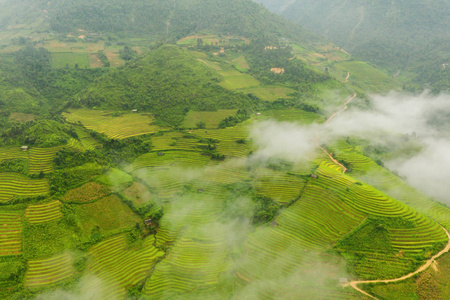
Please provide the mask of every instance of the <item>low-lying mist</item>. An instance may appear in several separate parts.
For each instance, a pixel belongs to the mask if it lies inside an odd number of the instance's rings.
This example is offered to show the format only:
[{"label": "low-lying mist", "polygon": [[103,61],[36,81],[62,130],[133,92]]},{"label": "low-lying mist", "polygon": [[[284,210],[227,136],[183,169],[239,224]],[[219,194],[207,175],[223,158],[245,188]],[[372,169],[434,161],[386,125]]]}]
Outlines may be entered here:
[{"label": "low-lying mist", "polygon": [[[204,243],[218,246],[202,257],[204,266],[223,263],[227,266],[222,276],[247,281],[240,287],[214,292],[215,287],[206,285],[218,298],[230,299],[230,292],[237,299],[258,299],[261,294],[276,290],[280,298],[327,298],[321,292],[325,286],[329,289],[330,283],[338,288],[337,282],[340,277],[348,277],[345,271],[345,264],[341,261],[332,264],[318,253],[305,253],[300,249],[291,249],[294,244],[281,247],[277,245],[277,256],[281,261],[271,259],[272,249],[259,249],[256,255],[248,256],[248,241],[256,237],[269,235],[276,240],[278,227],[269,226],[256,226],[252,225],[253,200],[250,194],[246,194],[246,182],[242,183],[238,177],[240,173],[251,173],[272,160],[281,160],[297,164],[312,160],[319,152],[317,146],[341,138],[351,136],[367,140],[374,144],[390,145],[405,135],[414,136],[423,145],[419,153],[400,155],[385,161],[385,166],[396,171],[413,186],[442,201],[450,194],[450,157],[446,154],[450,147],[450,136],[447,129],[450,123],[450,96],[444,94],[436,96],[425,93],[414,97],[391,92],[387,96],[373,96],[373,107],[369,110],[356,109],[351,106],[328,122],[322,124],[300,125],[286,122],[264,121],[255,123],[249,130],[249,138],[253,143],[255,150],[249,158],[233,159],[196,168],[179,167],[167,168],[158,173],[152,168],[137,170],[133,174],[156,188],[164,184],[163,179],[169,177],[185,186],[179,193],[164,203],[164,215],[160,222],[165,231],[175,235],[177,239],[185,238],[191,240],[192,246],[201,248]],[[94,276],[87,271],[75,290],[70,292],[61,290],[41,295],[37,299],[102,299],[101,276]],[[170,250],[172,254],[156,265],[155,270],[174,267],[173,272],[177,270],[177,251],[184,251],[175,241]],[[255,273],[253,278],[245,278],[245,272],[250,270]],[[190,266],[199,272],[210,272],[206,268]],[[214,191],[219,185],[232,187],[224,190]],[[194,293],[190,299],[202,297]],[[213,278],[221,283],[222,278]],[[299,239],[303,232],[298,232]]]},{"label": "low-lying mist", "polygon": [[268,121],[258,123],[252,128],[250,136],[258,149],[254,154],[254,158],[280,158],[290,161],[295,161],[311,158],[317,145],[316,134],[319,134],[319,143],[326,143],[340,138],[355,137],[369,141],[373,145],[379,145],[391,147],[395,144],[400,148],[405,136],[412,137],[421,144],[422,150],[417,153],[403,150],[394,157],[385,158],[384,163],[391,171],[395,171],[414,187],[441,201],[449,203],[450,186],[448,182],[450,175],[450,158],[448,154],[450,147],[450,95],[446,94],[435,95],[425,92],[419,95],[407,95],[394,92],[384,95],[373,95],[373,108],[365,110],[357,109],[350,104],[348,109],[336,115],[330,122],[319,125],[302,126],[293,124]]}]

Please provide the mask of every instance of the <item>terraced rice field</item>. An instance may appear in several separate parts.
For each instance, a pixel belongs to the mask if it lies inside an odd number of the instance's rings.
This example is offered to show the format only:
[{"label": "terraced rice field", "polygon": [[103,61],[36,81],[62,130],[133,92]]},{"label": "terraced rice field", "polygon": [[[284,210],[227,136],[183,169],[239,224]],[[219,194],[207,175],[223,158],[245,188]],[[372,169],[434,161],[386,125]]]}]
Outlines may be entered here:
[{"label": "terraced rice field", "polygon": [[230,160],[219,164],[219,163],[216,164],[212,163],[206,168],[203,171],[201,178],[205,181],[215,184],[230,184],[235,183],[241,181],[249,181],[251,176],[249,171],[245,162],[237,160]]},{"label": "terraced rice field", "polygon": [[147,296],[154,298],[161,298],[164,294],[183,295],[197,289],[205,289],[213,287],[218,284],[221,274],[228,269],[227,253],[223,243],[223,237],[217,237],[214,239],[200,239],[196,233],[193,238],[187,234],[179,239],[173,247],[168,257],[162,262],[157,265],[154,272],[147,282],[144,288],[143,293]]},{"label": "terraced rice field", "polygon": [[133,248],[128,247],[125,235],[119,235],[106,240],[93,247],[89,252],[93,262],[89,266],[89,272],[100,278],[102,282],[101,289],[101,294],[103,299],[124,299],[126,295],[126,289],[143,281],[149,274],[158,259],[165,254],[153,246],[155,241],[153,235],[146,238],[141,247]]},{"label": "terraced rice field", "polygon": [[284,204],[290,201],[299,197],[301,191],[304,185],[304,180],[300,177],[286,174],[286,172],[274,171],[267,169],[262,169],[256,177],[257,181],[255,185],[257,192],[265,195],[271,198],[281,204]]},{"label": "terraced rice field", "polygon": [[384,168],[379,166],[369,158],[360,153],[358,148],[350,145],[341,140],[337,144],[336,152],[339,158],[343,158],[352,165],[353,172],[351,173],[353,177],[358,178],[390,196],[430,217],[446,227],[450,227],[450,208],[447,207],[435,201],[419,191],[413,188],[403,181],[400,177],[396,176]]},{"label": "terraced rice field", "polygon": [[31,148],[29,151],[29,173],[34,174],[42,172],[47,173],[53,171],[53,160],[57,152],[60,151],[61,147],[55,147],[51,148]]},{"label": "terraced rice field", "polygon": [[237,158],[246,157],[252,149],[250,143],[242,144],[237,143],[238,140],[245,140],[248,136],[248,126],[251,122],[245,122],[236,126],[223,129],[207,130],[193,130],[192,132],[193,134],[202,138],[209,138],[219,140],[219,143],[216,144],[218,153],[226,155],[228,157],[235,157]]},{"label": "terraced rice field", "polygon": [[68,147],[78,151],[83,151],[85,150],[83,146],[79,140],[72,138],[70,138],[67,144]]},{"label": "terraced rice field", "polygon": [[[327,189],[341,198],[344,203],[353,209],[367,216],[371,216],[387,218],[391,221],[395,216],[409,223],[406,228],[399,225],[389,225],[386,229],[389,233],[390,239],[389,243],[393,253],[388,253],[384,250],[371,249],[370,251],[364,251],[365,259],[359,262],[356,268],[358,275],[364,278],[373,278],[382,277],[379,272],[383,272],[382,267],[387,261],[396,266],[395,272],[391,269],[389,274],[384,274],[386,277],[406,274],[415,265],[411,265],[411,259],[423,260],[428,257],[423,252],[424,247],[432,247],[439,243],[445,243],[447,239],[445,234],[437,223],[411,208],[383,194],[374,188],[370,186],[360,183],[355,180],[322,165],[315,173],[319,176],[318,180],[313,181],[316,186]],[[350,248],[346,252],[353,252]]]},{"label": "terraced rice field", "polygon": [[196,128],[197,123],[201,121],[205,122],[206,128],[217,128],[220,121],[230,116],[233,116],[237,111],[237,109],[227,109],[229,110],[221,109],[223,110],[214,111],[208,112],[210,111],[189,111],[184,120],[182,126],[186,128]]},{"label": "terraced rice field", "polygon": [[81,122],[86,128],[105,134],[110,138],[117,139],[121,139],[151,133],[155,133],[163,128],[153,124],[155,120],[153,116],[147,114],[129,113],[116,117],[111,116],[113,112],[100,111],[84,109],[78,109],[76,110],[69,110],[69,112],[62,115],[71,123],[77,123]]},{"label": "terraced rice field", "polygon": [[310,124],[314,122],[321,123],[324,121],[322,116],[315,113],[309,112],[304,111],[299,109],[282,109],[278,110],[272,110],[262,111],[258,119],[263,120],[274,120],[282,122],[292,122],[300,124]]},{"label": "terraced rice field", "polygon": [[149,153],[142,155],[135,160],[129,170],[132,172],[142,168],[163,167],[190,168],[200,168],[205,166],[210,160],[209,156],[201,155],[200,153],[179,151],[168,151],[162,153],[162,156],[155,152]]},{"label": "terraced rice field", "polygon": [[191,134],[184,134],[180,132],[166,132],[162,134],[164,135],[160,135],[152,137],[152,143],[153,147],[152,150],[157,151],[164,150],[199,151],[198,145],[198,138]]},{"label": "terraced rice field", "polygon": [[96,182],[90,182],[85,184],[78,188],[73,189],[67,192],[61,199],[62,201],[67,202],[74,202],[78,203],[91,202],[103,197],[107,194],[110,193],[110,189],[104,185],[100,184]]},{"label": "terraced rice field", "polygon": [[62,203],[57,200],[41,204],[37,204],[29,205],[25,212],[24,216],[27,221],[32,224],[38,224],[52,221],[57,220],[63,218],[63,214],[61,211]]},{"label": "terraced rice field", "polygon": [[22,228],[23,228],[21,216],[19,213],[9,212],[0,212],[0,256],[20,255],[22,251]]},{"label": "terraced rice field", "polygon": [[[152,193],[156,195],[161,199],[169,200],[182,192],[185,186],[193,179],[189,177],[188,170],[181,168],[142,168],[137,170],[134,174],[140,179],[144,181],[151,189]],[[194,171],[190,176],[197,176]]]},{"label": "terraced rice field", "polygon": [[250,93],[258,97],[263,100],[268,101],[274,101],[279,99],[280,98],[292,98],[292,97],[288,95],[291,94],[295,92],[295,90],[288,88],[279,86],[265,85],[264,86],[260,86],[248,88],[240,89],[238,91],[246,94]]},{"label": "terraced rice field", "polygon": [[347,161],[352,164],[353,172],[351,175],[364,181],[390,196],[430,217],[446,227],[450,227],[450,208],[447,207],[435,201],[419,191],[411,187],[400,178],[391,173],[386,169],[379,166],[367,157],[359,153],[351,153],[352,149],[345,149],[345,143],[340,143],[338,156],[343,158]]},{"label": "terraced rice field", "polygon": [[111,234],[118,230],[126,228],[133,228],[136,223],[140,223],[142,222],[141,218],[134,214],[132,210],[115,195],[110,195],[92,203],[80,205],[81,204],[74,204],[70,205],[79,219],[86,233],[90,234],[92,230],[98,226],[99,229],[102,234]]},{"label": "terraced rice field", "polygon": [[79,141],[84,149],[87,150],[94,150],[99,144],[99,142],[92,137],[91,137],[89,133],[88,133],[84,130],[82,128],[76,127],[76,131],[79,139]]},{"label": "terraced rice field", "polygon": [[30,288],[38,288],[44,286],[55,284],[68,279],[74,275],[74,269],[72,263],[72,258],[69,253],[65,253],[49,258],[44,259],[28,260],[28,266],[27,271],[25,277],[25,285]]},{"label": "terraced rice field", "polygon": [[49,185],[47,179],[31,179],[23,175],[15,173],[0,173],[0,202],[6,202],[13,199],[15,197],[27,197],[43,195],[47,194],[49,190]]},{"label": "terraced rice field", "polygon": [[[356,228],[366,218],[362,214],[345,205],[340,199],[324,190],[308,185],[301,199],[287,209],[282,210],[280,215],[275,220],[275,225],[258,228],[254,233],[250,235],[246,244],[244,258],[236,273],[237,285],[245,291],[247,285],[256,286],[259,299],[275,299],[284,295],[288,298],[302,290],[302,295],[309,295],[313,298],[318,295],[327,295],[327,299],[349,299],[349,294],[338,286],[337,278],[346,276],[344,270],[332,270],[337,267],[329,262],[337,259],[322,257],[318,253],[332,247],[336,241]],[[321,274],[320,279],[315,277],[317,268],[328,271]],[[330,281],[330,284],[316,285],[321,280]],[[324,274],[328,274],[329,278],[325,279]]]},{"label": "terraced rice field", "polygon": [[[222,206],[226,196],[226,189],[220,186],[210,184],[203,182],[194,183],[191,189],[193,191],[173,198],[171,202],[164,203],[164,216],[161,220],[160,227],[156,236],[158,246],[170,244],[178,235],[180,231],[190,226],[204,225],[216,221],[221,211]],[[202,189],[202,193],[198,192],[198,189]]]},{"label": "terraced rice field", "polygon": [[123,190],[123,195],[124,195],[133,202],[134,205],[138,206],[149,202],[155,199],[155,195],[154,195],[150,192],[146,186],[138,182],[133,182],[133,184],[129,187],[127,189]]},{"label": "terraced rice field", "polygon": [[156,235],[156,242],[158,246],[171,247],[168,256],[157,265],[151,276],[147,281],[143,293],[151,298],[177,297],[175,296],[189,297],[189,293],[216,287],[223,274],[231,267],[227,249],[227,236],[233,235],[228,227],[218,224],[218,219],[228,191],[219,185],[200,180],[194,180],[191,184],[190,192],[185,192],[181,195],[173,198],[163,205],[165,214],[160,222],[160,228]]},{"label": "terraced rice field", "polygon": [[19,148],[21,147],[4,147],[0,148],[0,162],[4,160],[17,159],[28,159],[28,152],[23,150]]}]

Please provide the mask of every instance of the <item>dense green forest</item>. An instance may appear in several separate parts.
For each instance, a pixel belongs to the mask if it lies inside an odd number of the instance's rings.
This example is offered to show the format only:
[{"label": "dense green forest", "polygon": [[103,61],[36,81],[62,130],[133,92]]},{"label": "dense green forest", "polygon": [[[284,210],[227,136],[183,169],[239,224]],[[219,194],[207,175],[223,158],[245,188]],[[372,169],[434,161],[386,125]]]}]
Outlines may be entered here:
[{"label": "dense green forest", "polygon": [[36,48],[31,45],[29,45],[9,56],[2,56],[0,60],[0,69],[2,88],[0,91],[0,107],[4,113],[17,112],[38,114],[53,114],[63,107],[73,95],[85,88],[96,78],[108,71],[105,69],[89,69],[67,68],[55,69],[51,67],[51,53],[47,50],[43,48]]},{"label": "dense green forest", "polygon": [[436,92],[448,89],[450,85],[449,80],[450,76],[448,68],[443,68],[443,64],[448,64],[450,60],[450,52],[448,34],[450,23],[448,16],[450,9],[450,3],[444,0],[430,1],[408,0],[386,1],[330,1],[326,0],[316,1],[307,0],[283,1],[264,0],[259,2],[295,22],[335,43],[360,58],[390,70],[396,76],[406,73],[405,76],[410,77],[411,87],[417,86],[430,87]]},{"label": "dense green forest", "polygon": [[[250,0],[235,0],[201,1],[197,0],[167,1],[159,0],[117,1],[96,0],[92,1],[84,0],[76,1],[58,0],[49,2],[41,0],[21,0],[16,3],[9,1],[5,2],[8,11],[14,11],[14,17],[0,13],[0,23],[5,27],[20,21],[39,24],[39,30],[51,30],[57,33],[67,34],[82,29],[88,32],[112,36],[119,35],[123,38],[134,36],[144,37],[151,40],[167,39],[172,40],[181,38],[191,34],[205,31],[225,35],[236,35],[250,37],[262,36],[283,37],[293,39],[314,40],[314,36],[306,32],[299,27],[264,9]],[[45,22],[36,21],[41,17],[46,18]]]}]

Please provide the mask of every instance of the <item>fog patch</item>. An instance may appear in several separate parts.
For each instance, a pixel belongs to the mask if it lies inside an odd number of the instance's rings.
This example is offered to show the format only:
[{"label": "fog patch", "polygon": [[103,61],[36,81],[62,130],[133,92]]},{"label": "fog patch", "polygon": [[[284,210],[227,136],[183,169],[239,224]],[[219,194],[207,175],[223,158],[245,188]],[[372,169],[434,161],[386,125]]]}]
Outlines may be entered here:
[{"label": "fog patch", "polygon": [[91,275],[87,275],[82,277],[80,281],[76,287],[73,291],[69,291],[61,289],[39,295],[34,299],[38,300],[90,300],[105,299],[106,295],[104,295],[104,285],[102,281],[98,277]]},{"label": "fog patch", "polygon": [[373,110],[365,111],[350,109],[337,116],[328,124],[324,125],[329,138],[335,138],[349,136],[355,136],[370,140],[372,144],[394,145],[397,141],[401,142],[401,135],[411,135],[424,147],[419,153],[412,155],[406,152],[399,156],[384,163],[391,171],[396,171],[411,185],[436,198],[441,201],[449,202],[450,186],[447,181],[450,176],[450,158],[448,154],[450,147],[450,95],[446,94],[435,95],[425,92],[419,95],[406,95],[393,92],[385,96],[377,95],[373,97]]},{"label": "fog patch", "polygon": [[280,159],[296,163],[313,159],[317,143],[317,131],[318,125],[314,124],[309,126],[302,126],[292,123],[286,122],[264,121],[258,123],[251,128],[249,137],[252,139],[254,145],[257,149],[252,156],[253,161],[264,161],[272,159]]},{"label": "fog patch", "polygon": [[302,259],[301,263],[296,266],[291,266],[291,261],[295,261],[299,258],[293,257],[293,253],[287,250],[280,253],[277,258],[268,263],[261,263],[265,267],[263,272],[259,275],[259,279],[251,280],[241,289],[236,293],[235,298],[240,299],[252,300],[261,299],[261,295],[272,295],[279,299],[327,299],[332,295],[344,288],[339,285],[339,279],[348,280],[349,276],[345,270],[345,262],[340,258],[336,256],[322,257],[319,254],[310,252],[301,254]]},{"label": "fog patch", "polygon": [[[350,109],[338,115],[325,126],[328,131],[331,131],[333,136],[352,135],[356,135],[365,138],[375,135],[391,133],[400,134],[416,134],[423,137],[435,136],[444,134],[439,130],[445,122],[449,123],[450,119],[445,120],[442,115],[445,111],[450,117],[450,96],[445,94],[435,96],[425,92],[419,95],[406,95],[392,92],[385,96],[379,95],[373,96],[373,110],[364,110]],[[439,123],[435,118],[440,114]]]},{"label": "fog patch", "polygon": [[428,139],[425,143],[425,148],[417,155],[408,159],[400,158],[387,162],[386,164],[390,169],[395,170],[401,175],[405,177],[408,183],[435,198],[448,203],[450,202],[450,186],[449,182],[450,176],[450,140],[444,139]]}]

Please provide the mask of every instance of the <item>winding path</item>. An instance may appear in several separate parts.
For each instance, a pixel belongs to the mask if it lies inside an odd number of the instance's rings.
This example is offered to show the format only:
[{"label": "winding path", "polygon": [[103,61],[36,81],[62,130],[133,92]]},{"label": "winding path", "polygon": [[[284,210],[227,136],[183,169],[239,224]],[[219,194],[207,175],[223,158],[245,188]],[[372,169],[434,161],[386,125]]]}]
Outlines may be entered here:
[{"label": "winding path", "polygon": [[348,283],[343,285],[345,287],[350,286],[361,293],[374,299],[378,299],[357,287],[358,284],[379,283],[391,283],[405,280],[414,276],[424,271],[430,267],[436,259],[446,253],[450,250],[450,234],[447,229],[441,226],[447,235],[448,239],[449,239],[447,244],[445,248],[438,253],[432,257],[423,265],[413,272],[398,278],[393,279],[381,280],[368,280],[352,281]]},{"label": "winding path", "polygon": [[326,124],[330,124],[328,123],[337,115],[348,109],[348,106],[347,106],[356,96],[356,94],[357,96],[356,91],[353,96],[347,100],[344,104],[344,108],[337,112],[336,112],[329,117],[326,122]]},{"label": "winding path", "polygon": [[347,83],[350,76],[350,72],[347,72],[347,76],[345,80],[344,82],[343,80],[343,83]]},{"label": "winding path", "polygon": [[[344,174],[347,170],[347,169],[344,165],[339,162],[333,157],[331,153],[330,153],[325,149],[321,146],[319,144],[320,139],[319,134],[319,129],[317,129],[316,136],[317,143],[319,148],[330,158],[333,162],[334,163],[338,165],[342,168]],[[344,107],[340,110],[339,111],[334,113],[329,117],[325,123],[326,124],[327,124],[337,115],[348,109],[348,106],[347,106],[356,96],[357,95],[356,92],[355,92],[352,97],[351,97],[344,103]]]}]

